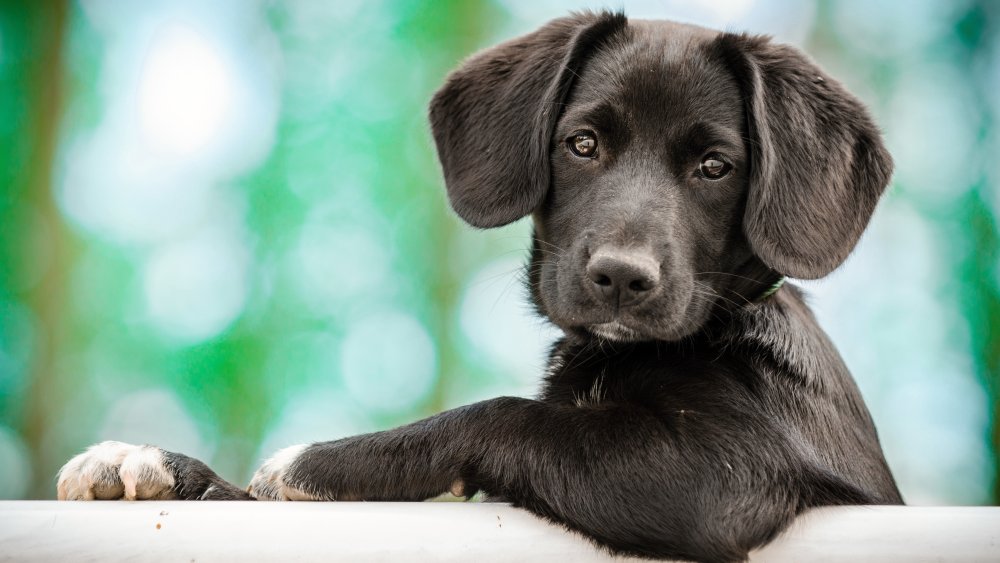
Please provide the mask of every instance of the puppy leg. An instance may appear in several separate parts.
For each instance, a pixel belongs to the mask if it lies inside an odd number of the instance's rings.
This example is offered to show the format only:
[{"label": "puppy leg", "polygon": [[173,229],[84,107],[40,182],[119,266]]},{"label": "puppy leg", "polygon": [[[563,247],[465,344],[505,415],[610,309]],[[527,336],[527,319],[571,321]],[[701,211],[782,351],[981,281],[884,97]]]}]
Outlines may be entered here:
[{"label": "puppy leg", "polygon": [[[409,463],[385,464],[379,469],[374,468],[384,456],[391,455],[385,448],[396,448],[398,440],[407,440],[405,427],[389,432],[364,435],[331,442],[291,446],[278,451],[259,468],[252,479],[248,491],[259,500],[316,500],[339,501],[376,500],[419,501],[449,492],[455,496],[470,496],[477,491],[469,486],[453,471],[447,469],[433,470],[413,459],[413,464],[420,465],[420,469],[412,471]],[[370,470],[391,470],[392,475],[375,476]]]},{"label": "puppy leg", "polygon": [[[782,530],[800,509],[794,452],[775,439],[761,446],[758,433],[771,434],[766,421],[741,413],[738,417],[715,412],[702,429],[698,420],[686,421],[682,434],[648,410],[626,406],[592,409],[513,398],[499,398],[450,411],[394,430],[284,450],[262,467],[250,488],[257,498],[390,501],[418,501],[450,491],[468,496],[479,489],[581,532],[613,550],[636,555],[704,560],[738,560]],[[696,436],[726,435],[727,451],[713,451],[714,444]]]},{"label": "puppy leg", "polygon": [[66,463],[58,473],[57,494],[59,500],[252,500],[248,493],[222,479],[203,463],[187,456],[147,445],[134,445],[111,441],[107,441],[92,446]]}]

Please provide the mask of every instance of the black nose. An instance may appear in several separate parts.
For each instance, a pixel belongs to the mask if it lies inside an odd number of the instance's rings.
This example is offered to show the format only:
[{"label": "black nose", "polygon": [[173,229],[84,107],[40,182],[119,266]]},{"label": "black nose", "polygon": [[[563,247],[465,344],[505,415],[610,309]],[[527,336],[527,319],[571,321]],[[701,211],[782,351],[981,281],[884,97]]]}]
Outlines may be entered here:
[{"label": "black nose", "polygon": [[649,251],[602,247],[592,254],[585,270],[595,294],[604,301],[620,307],[626,307],[640,302],[653,292],[660,284],[660,262]]}]

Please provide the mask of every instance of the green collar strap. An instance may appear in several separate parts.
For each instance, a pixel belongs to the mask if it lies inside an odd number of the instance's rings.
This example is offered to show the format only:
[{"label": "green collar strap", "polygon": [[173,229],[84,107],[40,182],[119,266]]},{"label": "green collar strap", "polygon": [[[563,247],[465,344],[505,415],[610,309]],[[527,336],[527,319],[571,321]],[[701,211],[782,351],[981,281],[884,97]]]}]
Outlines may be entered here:
[{"label": "green collar strap", "polygon": [[752,301],[757,304],[766,300],[772,296],[784,285],[786,279],[783,275],[773,284],[755,299]]}]

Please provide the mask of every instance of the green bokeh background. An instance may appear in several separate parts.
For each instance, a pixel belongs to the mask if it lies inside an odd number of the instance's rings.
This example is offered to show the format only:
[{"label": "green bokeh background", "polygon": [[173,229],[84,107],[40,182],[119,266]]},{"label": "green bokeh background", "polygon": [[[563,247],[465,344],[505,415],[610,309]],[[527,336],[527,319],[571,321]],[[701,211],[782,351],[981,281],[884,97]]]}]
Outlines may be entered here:
[{"label": "green bokeh background", "polygon": [[998,396],[1000,392],[1000,301],[997,258],[1000,191],[996,119],[1000,112],[1000,9],[995,1],[781,2],[776,0],[600,2],[539,1],[121,2],[0,2],[0,498],[52,498],[59,465],[90,443],[106,439],[152,443],[199,456],[232,481],[245,482],[261,459],[280,446],[382,429],[489,396],[534,393],[554,330],[532,315],[523,298],[519,272],[530,226],[523,221],[496,231],[476,232],[460,224],[447,207],[425,117],[427,101],[448,71],[475,50],[520,34],[575,8],[623,8],[629,16],[679,19],[722,29],[764,32],[802,47],[872,107],[898,163],[894,183],[855,255],[828,280],[807,284],[814,307],[853,370],[876,419],[890,463],[909,502],[920,504],[997,504]]}]

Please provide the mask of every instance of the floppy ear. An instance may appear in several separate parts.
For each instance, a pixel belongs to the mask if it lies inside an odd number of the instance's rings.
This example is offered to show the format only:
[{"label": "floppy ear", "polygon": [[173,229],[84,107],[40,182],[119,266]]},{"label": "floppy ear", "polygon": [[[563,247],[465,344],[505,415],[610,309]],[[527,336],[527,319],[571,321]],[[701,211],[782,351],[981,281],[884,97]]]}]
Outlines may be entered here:
[{"label": "floppy ear", "polygon": [[792,277],[814,279],[828,274],[845,260],[860,238],[892,174],[892,159],[882,143],[881,135],[861,102],[796,49],[771,42],[768,37],[722,34],[715,45],[739,80],[747,106],[751,162],[749,194],[744,219],[744,231],[754,252],[772,269]]},{"label": "floppy ear", "polygon": [[435,95],[430,106],[430,121],[451,204],[458,215],[474,226],[488,228],[507,224],[531,213],[544,199],[550,180],[549,152],[553,130],[574,78],[587,55],[610,36],[625,26],[627,21],[623,14],[588,12],[554,20],[534,32],[476,54],[449,76],[444,85]]}]

